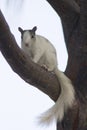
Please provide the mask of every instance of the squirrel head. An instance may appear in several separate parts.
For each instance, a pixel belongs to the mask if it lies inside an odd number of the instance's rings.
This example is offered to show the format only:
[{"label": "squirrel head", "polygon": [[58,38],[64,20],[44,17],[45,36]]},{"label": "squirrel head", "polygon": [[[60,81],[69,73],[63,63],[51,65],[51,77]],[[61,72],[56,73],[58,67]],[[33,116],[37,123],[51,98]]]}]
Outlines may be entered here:
[{"label": "squirrel head", "polygon": [[21,39],[23,43],[27,44],[31,44],[31,43],[35,38],[36,33],[35,35],[37,28],[35,25],[33,28],[28,30],[24,30],[20,27],[18,27],[18,29],[21,34]]}]

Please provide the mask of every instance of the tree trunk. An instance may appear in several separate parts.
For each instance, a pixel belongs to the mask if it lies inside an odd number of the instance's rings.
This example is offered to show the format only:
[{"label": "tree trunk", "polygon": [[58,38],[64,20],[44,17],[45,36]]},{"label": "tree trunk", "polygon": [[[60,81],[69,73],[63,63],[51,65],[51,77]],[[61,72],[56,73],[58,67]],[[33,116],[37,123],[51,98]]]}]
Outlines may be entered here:
[{"label": "tree trunk", "polygon": [[[76,99],[71,110],[70,108],[67,113],[66,113],[62,122],[61,123],[57,122],[57,130],[87,130],[87,0],[47,0],[49,3],[54,9],[60,17],[62,24],[64,33],[65,41],[68,53],[68,57],[67,69],[66,67],[65,73],[72,81],[74,85],[76,93]],[[12,35],[6,22],[0,10],[0,49],[3,55],[13,70],[15,72],[24,80],[28,83],[31,84],[39,89],[48,95],[52,100],[56,101],[61,92],[59,83],[55,75],[42,69],[41,67],[35,64],[28,58],[27,57],[17,45],[13,35]]]},{"label": "tree trunk", "polygon": [[86,89],[87,83],[87,35],[86,37],[87,33],[87,1],[85,0],[79,0],[75,2],[74,0],[58,0],[60,1],[54,0],[48,0],[48,1],[51,5],[57,12],[59,15],[60,16],[64,32],[65,40],[69,58],[68,61],[67,67],[65,73],[72,81],[75,87],[76,93],[76,102],[73,106],[72,110],[68,110],[68,112],[65,116],[63,121],[60,125],[58,122],[57,127],[57,129],[64,130],[87,130],[87,87]]}]

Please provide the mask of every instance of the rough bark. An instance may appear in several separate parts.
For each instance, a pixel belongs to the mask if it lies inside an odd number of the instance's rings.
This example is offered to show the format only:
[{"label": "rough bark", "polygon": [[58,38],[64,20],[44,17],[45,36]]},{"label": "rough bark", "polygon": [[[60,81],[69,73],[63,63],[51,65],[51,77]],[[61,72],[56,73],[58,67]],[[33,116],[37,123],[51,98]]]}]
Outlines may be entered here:
[{"label": "rough bark", "polygon": [[[49,3],[54,9],[60,17],[62,24],[64,33],[65,41],[68,53],[68,60],[67,67],[65,73],[72,81],[74,85],[76,93],[76,100],[73,105],[72,109],[68,110],[62,122],[61,123],[57,122],[57,129],[60,130],[87,130],[87,0],[47,0]],[[51,73],[49,73],[44,70],[39,66],[35,64],[28,58],[27,57],[17,45],[15,40],[9,29],[8,25],[6,23],[4,17],[3,18],[1,11],[0,14],[0,49],[2,53],[11,67],[21,78],[30,84],[38,88],[49,96],[55,101],[56,101],[60,93],[60,88],[59,83],[55,75]]]}]

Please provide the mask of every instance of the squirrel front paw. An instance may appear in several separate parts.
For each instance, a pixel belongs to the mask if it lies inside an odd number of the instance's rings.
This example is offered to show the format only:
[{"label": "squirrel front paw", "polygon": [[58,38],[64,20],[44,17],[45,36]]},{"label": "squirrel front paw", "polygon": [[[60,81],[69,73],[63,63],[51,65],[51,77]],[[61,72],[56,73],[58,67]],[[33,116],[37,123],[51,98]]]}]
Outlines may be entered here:
[{"label": "squirrel front paw", "polygon": [[44,64],[40,66],[46,71],[48,71],[48,67]]}]

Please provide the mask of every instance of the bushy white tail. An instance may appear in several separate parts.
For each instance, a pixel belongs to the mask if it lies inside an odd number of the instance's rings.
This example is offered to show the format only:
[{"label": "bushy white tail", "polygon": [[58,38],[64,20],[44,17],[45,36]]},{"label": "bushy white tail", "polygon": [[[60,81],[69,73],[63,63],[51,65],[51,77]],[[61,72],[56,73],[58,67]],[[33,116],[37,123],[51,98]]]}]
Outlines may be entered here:
[{"label": "bushy white tail", "polygon": [[71,107],[75,98],[75,94],[73,86],[69,78],[65,76],[63,72],[62,72],[57,69],[55,69],[55,74],[57,75],[61,88],[61,92],[59,97],[57,101],[54,105],[55,106],[53,106],[41,115],[39,119],[39,123],[43,125],[49,125],[53,121],[57,122],[55,121],[60,121],[63,119],[64,115],[64,113],[65,113],[67,109]]}]

